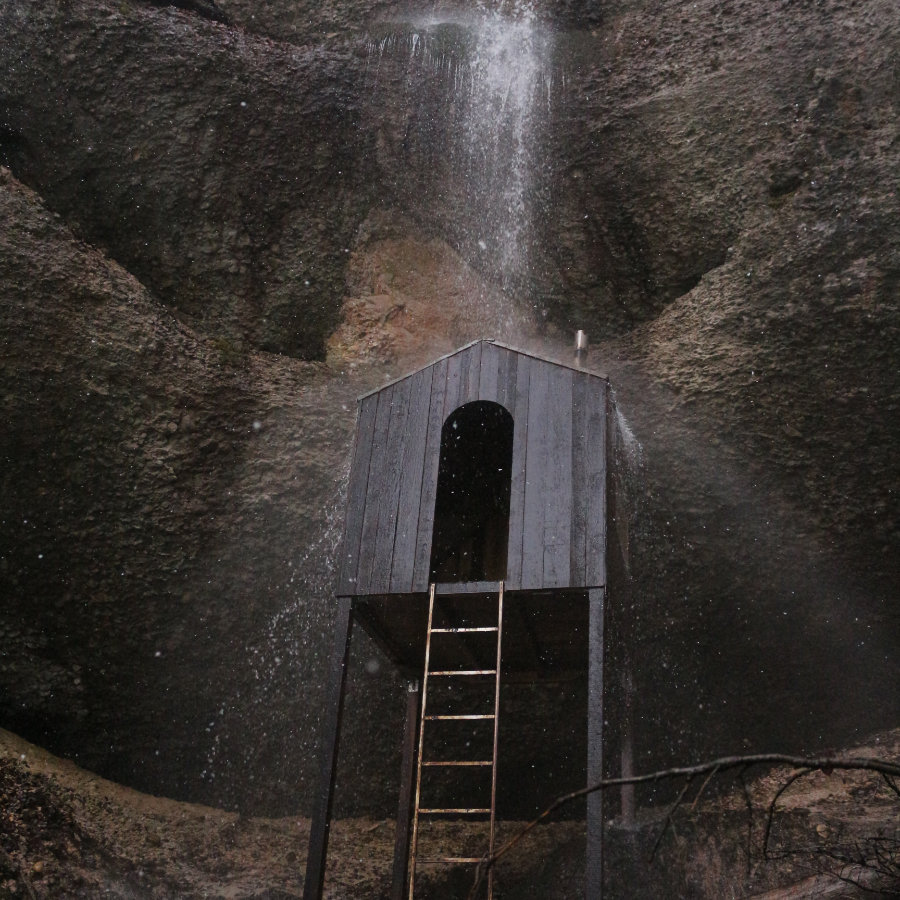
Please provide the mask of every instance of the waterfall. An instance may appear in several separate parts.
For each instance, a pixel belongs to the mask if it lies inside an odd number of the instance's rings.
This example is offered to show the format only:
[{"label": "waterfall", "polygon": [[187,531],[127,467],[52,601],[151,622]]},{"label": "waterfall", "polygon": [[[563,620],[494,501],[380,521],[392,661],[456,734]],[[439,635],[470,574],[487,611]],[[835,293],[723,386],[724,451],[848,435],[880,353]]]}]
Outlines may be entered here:
[{"label": "waterfall", "polygon": [[[471,11],[412,16],[403,22],[383,23],[387,31],[369,42],[370,67],[376,73],[384,59],[405,60],[409,81],[434,79],[441,83],[438,105],[425,112],[417,109],[411,128],[422,131],[421,140],[408,142],[417,146],[436,146],[432,169],[420,159],[409,159],[412,169],[426,169],[434,179],[443,179],[444,187],[431,187],[438,202],[444,232],[473,266],[486,276],[494,289],[472,299],[468,315],[497,336],[523,334],[534,316],[533,257],[535,206],[540,193],[542,133],[551,97],[550,34],[537,18],[530,0],[516,0],[500,9],[488,9],[481,3]],[[421,102],[413,87],[408,95],[411,106]]]},{"label": "waterfall", "polygon": [[536,155],[539,101],[550,94],[547,72],[548,40],[538,29],[532,8],[523,2],[517,16],[509,17],[497,12],[483,12],[476,27],[476,37],[470,65],[471,73],[465,129],[461,136],[468,165],[469,200],[480,213],[481,234],[476,237],[478,249],[493,261],[492,268],[503,291],[518,294],[526,293],[530,266],[530,244],[532,237],[533,190],[540,162]]}]

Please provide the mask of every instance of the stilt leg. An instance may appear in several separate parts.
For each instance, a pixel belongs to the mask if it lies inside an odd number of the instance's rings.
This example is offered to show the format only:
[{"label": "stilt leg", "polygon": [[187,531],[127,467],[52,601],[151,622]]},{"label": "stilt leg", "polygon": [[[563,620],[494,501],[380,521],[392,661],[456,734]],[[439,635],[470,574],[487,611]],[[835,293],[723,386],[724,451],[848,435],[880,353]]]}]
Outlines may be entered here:
[{"label": "stilt leg", "polygon": [[416,752],[420,695],[419,681],[408,683],[405,727],[403,741],[400,792],[396,829],[391,900],[404,900],[409,858],[411,810],[412,806],[412,792],[416,766]]},{"label": "stilt leg", "polygon": [[304,885],[303,900],[321,900],[324,884],[325,869],[335,777],[346,673],[352,626],[352,599],[343,597],[338,599],[338,614],[335,627],[327,687],[328,692],[322,723],[319,781],[314,802]]},{"label": "stilt leg", "polygon": [[[622,680],[623,696],[623,720],[621,728],[621,774],[623,778],[632,777],[634,773],[633,710],[633,684],[630,657],[626,654],[623,664]],[[623,785],[621,789],[621,810],[623,824],[628,827],[634,826],[635,817],[635,790],[634,785]]]},{"label": "stilt leg", "polygon": [[[603,778],[603,671],[604,649],[604,589],[590,589],[589,594],[588,750],[587,776],[588,784],[594,784]],[[602,792],[596,790],[587,797],[586,900],[602,900],[603,851],[602,840],[603,818]]]}]

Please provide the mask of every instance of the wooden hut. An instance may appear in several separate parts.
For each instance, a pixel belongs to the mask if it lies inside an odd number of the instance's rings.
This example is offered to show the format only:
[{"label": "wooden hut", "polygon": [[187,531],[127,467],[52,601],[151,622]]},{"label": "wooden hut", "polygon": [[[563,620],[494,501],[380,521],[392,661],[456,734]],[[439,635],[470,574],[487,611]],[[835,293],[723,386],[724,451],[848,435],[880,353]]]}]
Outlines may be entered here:
[{"label": "wooden hut", "polygon": [[[304,900],[321,898],[350,631],[356,619],[410,679],[392,897],[414,897],[418,824],[425,815],[483,815],[491,820],[487,852],[492,848],[497,774],[497,727],[500,677],[539,678],[558,669],[578,668],[588,680],[588,781],[601,778],[603,706],[603,614],[606,585],[607,468],[609,385],[604,377],[482,339],[360,398],[341,555],[329,705],[323,720],[322,760],[307,862]],[[424,760],[424,730],[443,719],[483,720],[493,727],[493,757],[479,760]],[[477,806],[428,808],[421,798],[429,767],[482,766],[491,772],[490,801]],[[443,715],[429,699],[429,678],[453,676],[492,678],[496,688],[492,711]],[[601,897],[601,795],[595,792],[588,800],[587,897]],[[539,603],[552,604],[553,616],[536,629],[532,613]],[[460,864],[473,863],[475,857],[450,859]]]}]

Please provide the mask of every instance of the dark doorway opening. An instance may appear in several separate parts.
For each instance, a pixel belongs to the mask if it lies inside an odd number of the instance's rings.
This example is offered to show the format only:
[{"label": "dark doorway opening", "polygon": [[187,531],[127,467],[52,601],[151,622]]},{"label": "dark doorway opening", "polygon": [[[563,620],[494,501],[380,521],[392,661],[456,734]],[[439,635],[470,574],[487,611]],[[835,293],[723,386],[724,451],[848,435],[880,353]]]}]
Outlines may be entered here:
[{"label": "dark doorway opening", "polygon": [[443,425],[442,433],[431,559],[431,580],[435,582],[498,581],[506,578],[514,420],[506,409],[494,402],[477,401],[461,406],[450,415]]}]

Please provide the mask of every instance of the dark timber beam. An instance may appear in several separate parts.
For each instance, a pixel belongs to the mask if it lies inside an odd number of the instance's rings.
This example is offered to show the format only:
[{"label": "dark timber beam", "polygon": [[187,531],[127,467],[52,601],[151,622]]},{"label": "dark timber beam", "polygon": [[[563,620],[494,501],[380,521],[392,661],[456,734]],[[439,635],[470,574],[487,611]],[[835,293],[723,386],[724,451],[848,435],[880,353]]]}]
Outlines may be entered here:
[{"label": "dark timber beam", "polygon": [[[626,653],[622,665],[622,686],[623,702],[621,730],[621,775],[624,779],[634,776],[634,691],[630,655]],[[635,822],[635,789],[633,784],[621,786],[621,809],[622,821],[626,827],[632,827]]]},{"label": "dark timber beam", "polygon": [[347,666],[352,628],[353,613],[352,598],[340,597],[337,601],[338,613],[334,628],[333,643],[327,685],[326,703],[322,723],[319,782],[314,801],[304,884],[303,900],[321,900],[324,886],[325,868],[330,825]]},{"label": "dark timber beam", "polygon": [[[588,590],[589,612],[588,709],[588,746],[587,785],[595,784],[603,779],[603,672],[604,650],[604,609],[605,591],[602,587]],[[602,791],[595,791],[587,796],[586,899],[601,900],[602,895],[603,856],[602,835],[603,822]]]},{"label": "dark timber beam", "polygon": [[405,726],[403,739],[400,787],[400,795],[396,825],[391,900],[405,900],[409,855],[413,783],[416,769],[416,752],[419,718],[420,684],[418,680],[408,682]]}]

